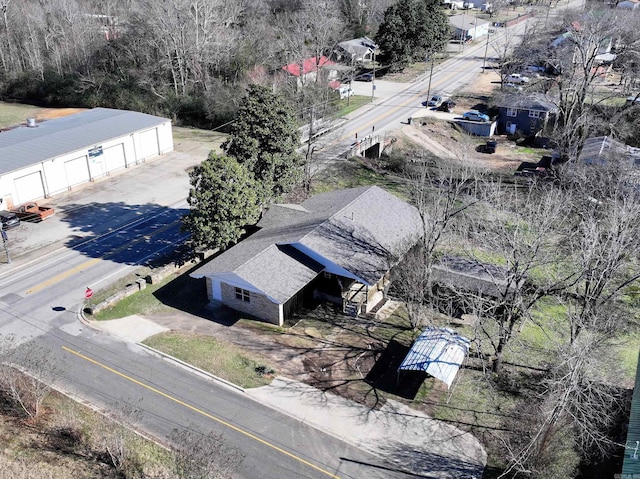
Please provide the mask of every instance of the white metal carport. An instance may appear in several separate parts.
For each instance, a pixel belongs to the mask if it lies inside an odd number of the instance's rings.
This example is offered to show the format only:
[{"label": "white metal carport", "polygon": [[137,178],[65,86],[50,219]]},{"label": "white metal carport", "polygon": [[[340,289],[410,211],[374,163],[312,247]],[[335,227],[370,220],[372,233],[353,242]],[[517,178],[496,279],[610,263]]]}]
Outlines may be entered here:
[{"label": "white metal carport", "polygon": [[471,341],[449,328],[427,328],[415,341],[397,371],[406,370],[423,371],[445,383],[450,388],[469,349]]}]

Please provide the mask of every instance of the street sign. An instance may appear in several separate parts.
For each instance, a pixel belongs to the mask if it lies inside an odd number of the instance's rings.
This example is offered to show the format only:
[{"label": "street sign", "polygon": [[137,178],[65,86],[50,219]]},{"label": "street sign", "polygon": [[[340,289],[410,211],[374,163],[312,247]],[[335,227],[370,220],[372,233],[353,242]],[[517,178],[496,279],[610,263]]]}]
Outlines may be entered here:
[{"label": "street sign", "polygon": [[85,292],[85,298],[87,298],[88,299],[92,297],[93,293],[92,289],[88,287],[87,288]]}]

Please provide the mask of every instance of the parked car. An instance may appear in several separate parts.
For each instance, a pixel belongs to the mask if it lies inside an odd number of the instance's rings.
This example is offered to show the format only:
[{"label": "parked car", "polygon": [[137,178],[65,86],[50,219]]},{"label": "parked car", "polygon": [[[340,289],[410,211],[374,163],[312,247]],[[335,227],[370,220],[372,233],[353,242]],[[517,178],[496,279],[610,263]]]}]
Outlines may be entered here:
[{"label": "parked car", "polygon": [[506,82],[508,83],[504,83],[503,88],[508,90],[517,91],[522,91],[523,89],[524,88],[520,85],[514,84],[516,83]]},{"label": "parked car", "polygon": [[444,101],[437,107],[438,112],[439,111],[448,112],[452,111],[456,104],[455,102],[449,99],[448,99]]},{"label": "parked car", "polygon": [[16,214],[8,211],[0,211],[0,222],[3,229],[10,229],[19,226],[20,220]]},{"label": "parked car", "polygon": [[513,73],[506,77],[505,82],[519,85],[528,83],[529,82],[529,78],[518,73]]},{"label": "parked car", "polygon": [[463,119],[470,121],[484,122],[488,122],[490,120],[489,116],[480,112],[476,110],[472,110],[465,112],[463,115]]},{"label": "parked car", "polygon": [[441,105],[443,100],[441,96],[437,95],[433,95],[427,102],[427,107],[437,107]]},{"label": "parked car", "polygon": [[373,73],[369,72],[370,73],[364,73],[359,75],[354,78],[354,80],[359,81],[371,82],[374,78]]},{"label": "parked car", "polygon": [[541,74],[545,73],[545,67],[543,67],[535,65],[527,65],[522,71],[528,75],[539,77]]}]

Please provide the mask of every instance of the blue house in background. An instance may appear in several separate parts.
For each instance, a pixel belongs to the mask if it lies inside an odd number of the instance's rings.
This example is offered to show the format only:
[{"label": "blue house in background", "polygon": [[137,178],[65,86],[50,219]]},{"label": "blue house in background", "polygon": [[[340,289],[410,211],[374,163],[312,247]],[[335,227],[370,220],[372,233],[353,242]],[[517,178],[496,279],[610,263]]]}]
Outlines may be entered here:
[{"label": "blue house in background", "polygon": [[543,135],[548,126],[552,126],[555,120],[557,111],[557,107],[546,95],[537,93],[530,94],[522,93],[515,93],[517,94],[507,95],[498,103],[498,131],[502,133],[511,134],[519,133],[525,136],[538,136]]}]

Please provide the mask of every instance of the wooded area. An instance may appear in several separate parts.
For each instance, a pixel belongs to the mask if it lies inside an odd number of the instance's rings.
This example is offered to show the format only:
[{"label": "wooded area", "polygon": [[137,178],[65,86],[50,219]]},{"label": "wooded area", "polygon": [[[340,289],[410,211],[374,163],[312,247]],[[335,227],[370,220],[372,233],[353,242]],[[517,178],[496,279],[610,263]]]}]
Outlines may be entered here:
[{"label": "wooded area", "polygon": [[218,126],[231,119],[248,83],[276,86],[272,82],[284,82],[283,75],[270,75],[281,71],[282,66],[321,54],[338,42],[366,33],[379,22],[390,0],[333,0],[322,2],[295,0],[73,0],[29,1],[1,0],[2,17],[0,31],[0,92],[2,98],[41,103],[48,106],[101,106],[134,110],[170,117],[178,122],[205,127]]}]

